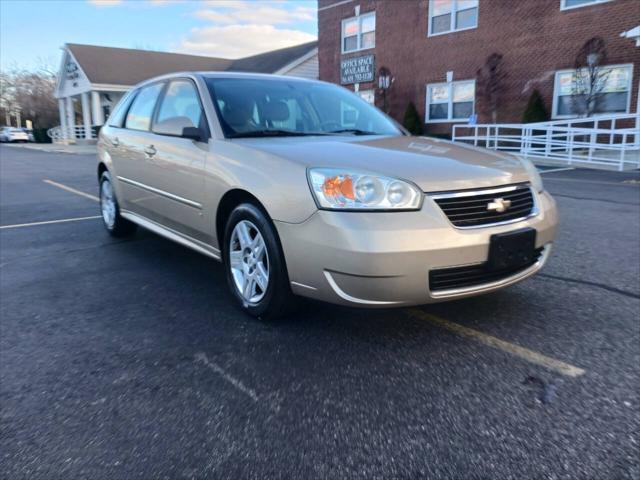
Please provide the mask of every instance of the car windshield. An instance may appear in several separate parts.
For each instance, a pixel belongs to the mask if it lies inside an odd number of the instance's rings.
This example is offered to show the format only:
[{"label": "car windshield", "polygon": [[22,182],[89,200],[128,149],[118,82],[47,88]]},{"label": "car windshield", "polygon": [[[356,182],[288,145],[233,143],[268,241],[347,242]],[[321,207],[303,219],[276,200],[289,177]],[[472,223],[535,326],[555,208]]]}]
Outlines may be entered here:
[{"label": "car windshield", "polygon": [[280,79],[256,79],[216,78],[208,77],[206,81],[226,138],[289,136],[320,135],[403,135],[402,131],[384,114],[354,94],[343,88],[329,84]]}]

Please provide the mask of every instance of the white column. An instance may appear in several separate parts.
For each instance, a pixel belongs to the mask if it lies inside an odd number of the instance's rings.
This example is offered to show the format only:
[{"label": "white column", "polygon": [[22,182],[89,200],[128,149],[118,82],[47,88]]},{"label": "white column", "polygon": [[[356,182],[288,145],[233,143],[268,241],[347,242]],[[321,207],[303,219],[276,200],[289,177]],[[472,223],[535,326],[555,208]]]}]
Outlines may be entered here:
[{"label": "white column", "polygon": [[93,124],[99,126],[104,125],[104,118],[101,103],[100,97],[100,93],[92,90],[91,95],[92,106],[93,120]]},{"label": "white column", "polygon": [[6,126],[10,126],[11,124],[11,120],[9,111],[7,110],[5,113],[5,124]]},{"label": "white column", "polygon": [[[635,137],[636,148],[640,148],[640,82],[638,82],[638,101],[636,107],[636,130]],[[640,42],[640,39],[638,39],[638,42]],[[640,47],[640,44],[637,45]],[[631,94],[631,92],[628,93]]]},{"label": "white column", "polygon": [[89,95],[90,94],[86,92],[81,94],[82,109],[84,132],[84,139],[92,139],[91,117]]},{"label": "white column", "polygon": [[66,100],[67,128],[68,128],[69,136],[70,140],[75,138],[75,113],[73,105],[72,97],[68,96],[65,100]]},{"label": "white column", "polygon": [[67,120],[65,108],[65,100],[64,98],[60,98],[59,97],[58,102],[60,121],[60,125],[61,131],[63,138],[66,138],[67,130]]}]

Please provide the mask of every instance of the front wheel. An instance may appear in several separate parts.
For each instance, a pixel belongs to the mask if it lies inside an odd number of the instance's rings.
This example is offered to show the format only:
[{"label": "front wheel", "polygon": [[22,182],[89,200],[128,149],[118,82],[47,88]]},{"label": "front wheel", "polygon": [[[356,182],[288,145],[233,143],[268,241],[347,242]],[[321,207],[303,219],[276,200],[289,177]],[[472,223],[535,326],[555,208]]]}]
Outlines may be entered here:
[{"label": "front wheel", "polygon": [[136,229],[136,225],[122,217],[113,186],[111,177],[109,173],[104,171],[100,178],[100,204],[103,223],[109,234],[115,237],[122,237],[132,234]]},{"label": "front wheel", "polygon": [[294,300],[290,287],[284,259],[275,229],[264,213],[253,204],[246,203],[235,208],[228,219],[225,230],[223,255],[227,280],[232,293],[243,310],[250,315],[265,320],[271,320],[282,316],[292,307]]}]

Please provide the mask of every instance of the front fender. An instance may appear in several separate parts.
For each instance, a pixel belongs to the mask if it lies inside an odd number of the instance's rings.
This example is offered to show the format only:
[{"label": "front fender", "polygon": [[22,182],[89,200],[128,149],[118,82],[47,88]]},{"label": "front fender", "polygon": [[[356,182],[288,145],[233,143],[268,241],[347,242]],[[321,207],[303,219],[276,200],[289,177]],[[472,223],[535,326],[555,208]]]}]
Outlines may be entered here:
[{"label": "front fender", "polygon": [[289,223],[301,223],[310,217],[317,209],[307,182],[306,168],[302,165],[277,156],[228,141],[212,141],[212,152],[207,162],[208,204],[216,208],[225,193],[233,189],[245,190],[257,198],[273,220]]}]

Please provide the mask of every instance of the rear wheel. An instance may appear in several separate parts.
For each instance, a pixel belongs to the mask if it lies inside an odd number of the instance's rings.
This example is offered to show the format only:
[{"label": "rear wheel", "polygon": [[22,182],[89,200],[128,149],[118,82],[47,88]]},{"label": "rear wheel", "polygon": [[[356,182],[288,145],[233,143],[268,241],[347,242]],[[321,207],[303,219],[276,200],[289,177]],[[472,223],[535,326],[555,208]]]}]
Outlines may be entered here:
[{"label": "rear wheel", "polygon": [[102,173],[100,180],[100,204],[103,223],[109,234],[115,237],[122,237],[132,234],[136,229],[136,225],[121,216],[119,207],[113,186],[110,174],[106,171]]},{"label": "rear wheel", "polygon": [[229,287],[241,308],[250,315],[265,320],[271,320],[285,315],[293,305],[294,298],[290,288],[284,259],[275,229],[264,213],[253,204],[246,203],[240,205],[233,210],[227,222],[225,230],[223,254],[226,274]]}]

